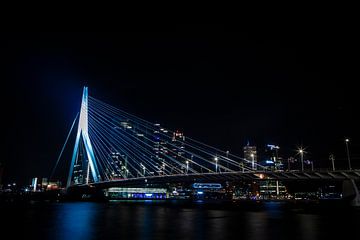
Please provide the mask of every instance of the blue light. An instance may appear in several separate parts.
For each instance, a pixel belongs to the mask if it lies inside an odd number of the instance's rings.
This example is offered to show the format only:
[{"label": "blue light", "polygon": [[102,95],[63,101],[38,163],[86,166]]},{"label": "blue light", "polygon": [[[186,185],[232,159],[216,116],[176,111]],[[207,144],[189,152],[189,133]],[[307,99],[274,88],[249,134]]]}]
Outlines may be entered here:
[{"label": "blue light", "polygon": [[150,197],[154,194],[150,193],[146,193],[145,195],[146,197]]},{"label": "blue light", "polygon": [[198,191],[197,194],[202,195],[204,193],[202,191]]},{"label": "blue light", "polygon": [[59,232],[56,234],[62,239],[89,239],[93,236],[94,232],[94,228],[88,227],[93,225],[96,221],[97,217],[96,211],[93,210],[96,209],[96,205],[94,203],[86,202],[82,202],[80,203],[72,203],[68,204],[60,205],[57,211],[54,224]]},{"label": "blue light", "polygon": [[193,188],[196,188],[209,189],[207,188],[212,189],[218,189],[222,188],[222,185],[219,183],[194,183],[193,186]]},{"label": "blue light", "polygon": [[274,162],[270,160],[266,160],[266,164],[273,164]]},{"label": "blue light", "polygon": [[279,146],[274,145],[270,144],[268,144],[267,147],[268,147],[272,150],[273,149],[279,149]]}]

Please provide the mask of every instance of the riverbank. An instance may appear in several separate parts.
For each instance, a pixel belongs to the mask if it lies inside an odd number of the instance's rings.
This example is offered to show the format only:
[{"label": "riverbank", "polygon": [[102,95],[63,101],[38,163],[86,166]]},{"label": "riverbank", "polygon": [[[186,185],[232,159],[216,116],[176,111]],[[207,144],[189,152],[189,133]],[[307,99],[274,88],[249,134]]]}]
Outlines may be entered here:
[{"label": "riverbank", "polygon": [[82,202],[95,202],[106,203],[110,205],[114,205],[145,206],[160,206],[172,208],[197,208],[225,210],[249,210],[258,211],[265,210],[270,206],[279,206],[284,209],[290,209],[294,211],[312,212],[313,211],[325,211],[329,210],[334,211],[349,208],[354,208],[346,201],[338,199],[334,200],[296,200],[292,199],[282,200],[254,200],[244,199],[228,200],[210,199],[202,200],[180,199],[116,199],[96,198],[74,199],[60,192],[41,192],[43,193],[15,194],[0,194],[0,205],[5,206],[11,205],[16,206],[21,205],[25,206],[32,205],[53,203]]}]

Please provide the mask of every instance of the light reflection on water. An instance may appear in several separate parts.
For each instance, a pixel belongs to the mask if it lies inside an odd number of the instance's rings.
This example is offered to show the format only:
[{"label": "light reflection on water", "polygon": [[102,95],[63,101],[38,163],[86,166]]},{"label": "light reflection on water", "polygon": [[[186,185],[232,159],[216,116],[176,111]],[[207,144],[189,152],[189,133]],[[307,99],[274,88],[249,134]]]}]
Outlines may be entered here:
[{"label": "light reflection on water", "polygon": [[157,202],[138,202],[124,201],[122,202],[98,203],[84,202],[38,204],[6,207],[0,206],[2,223],[0,228],[2,237],[9,233],[12,238],[23,237],[27,239],[87,239],[220,239],[304,239],[308,240],[317,239],[332,239],[337,236],[340,238],[353,237],[360,225],[360,211],[352,208],[338,209],[328,209],[320,211],[304,211],[297,209],[284,207],[284,203],[274,202],[263,203],[259,206],[243,206],[239,208],[219,206],[209,206],[205,204],[183,205],[175,202],[168,204]]},{"label": "light reflection on water", "polygon": [[58,206],[58,213],[54,217],[54,225],[56,234],[53,238],[60,239],[90,239],[93,234],[95,229],[92,227],[90,227],[96,219],[98,211],[93,205],[92,203],[85,203],[79,204],[73,203],[69,203]]}]

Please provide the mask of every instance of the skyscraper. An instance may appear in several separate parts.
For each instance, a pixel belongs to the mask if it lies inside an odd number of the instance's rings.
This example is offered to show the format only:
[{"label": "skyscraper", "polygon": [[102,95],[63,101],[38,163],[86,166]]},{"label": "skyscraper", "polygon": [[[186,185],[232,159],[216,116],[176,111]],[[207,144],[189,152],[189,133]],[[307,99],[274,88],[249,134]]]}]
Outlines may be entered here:
[{"label": "skyscraper", "polygon": [[86,175],[84,177],[84,173],[85,175],[87,169],[85,168],[87,161],[88,163],[87,158],[84,149],[84,145],[82,141],[80,141],[78,156],[74,165],[73,172],[73,178],[74,184],[81,184],[85,183],[85,179]]},{"label": "skyscraper", "polygon": [[250,146],[250,145],[249,141],[246,146],[245,145],[243,149],[244,151],[244,159],[245,159],[244,163],[245,167],[255,170],[257,169],[257,153],[256,146]]},{"label": "skyscraper", "polygon": [[162,127],[161,127],[159,123],[155,123],[155,129],[153,133],[154,135],[154,145],[153,149],[155,155],[150,158],[155,158],[156,164],[157,162],[157,167],[159,175],[163,175],[167,172],[166,165],[166,159],[165,157],[168,153],[168,147],[164,137],[168,132],[167,130]]},{"label": "skyscraper", "polygon": [[184,164],[182,168],[182,169],[184,173],[188,171],[189,163],[185,157],[185,153],[184,148],[185,150],[185,145],[184,140],[185,142],[185,137],[183,133],[178,130],[177,131],[173,133],[173,135],[171,145],[172,145],[171,150],[171,156],[182,164]]},{"label": "skyscraper", "polygon": [[267,144],[265,150],[265,162],[261,163],[266,166],[270,169],[275,170],[279,170],[283,169],[283,166],[282,159],[279,155],[278,152],[280,148],[279,146],[271,144]]}]

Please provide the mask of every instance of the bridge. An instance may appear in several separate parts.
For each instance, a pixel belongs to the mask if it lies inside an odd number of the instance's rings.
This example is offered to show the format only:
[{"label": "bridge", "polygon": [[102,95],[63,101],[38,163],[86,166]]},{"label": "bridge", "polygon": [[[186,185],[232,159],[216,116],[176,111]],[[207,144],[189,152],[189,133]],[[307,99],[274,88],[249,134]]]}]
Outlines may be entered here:
[{"label": "bridge", "polygon": [[258,181],[275,180],[288,181],[299,180],[297,181],[305,180],[309,180],[330,181],[334,180],[338,181],[353,180],[360,180],[360,171],[331,171],[309,172],[300,172],[294,171],[290,172],[260,171],[251,171],[247,172],[231,172],[217,173],[177,174],[165,176],[153,176],[123,179],[94,183],[90,184],[99,188],[119,187],[135,186],[160,184],[169,183],[183,183],[206,182],[245,181]]},{"label": "bridge", "polygon": [[143,186],[156,184],[173,183],[216,182],[249,180],[253,181],[272,180],[292,181],[305,180],[324,180],[351,181],[357,195],[356,201],[360,202],[360,197],[354,181],[360,180],[360,170],[345,170],[331,171],[326,169],[315,171],[288,171],[259,164],[254,158],[246,159],[190,138],[179,131],[172,131],[157,123],[153,123],[129,113],[88,95],[88,88],[84,86],[80,112],[74,121],[69,134],[73,129],[78,116],[79,118],[77,132],[67,182],[67,188],[72,187],[92,186],[102,189],[113,187]]}]

